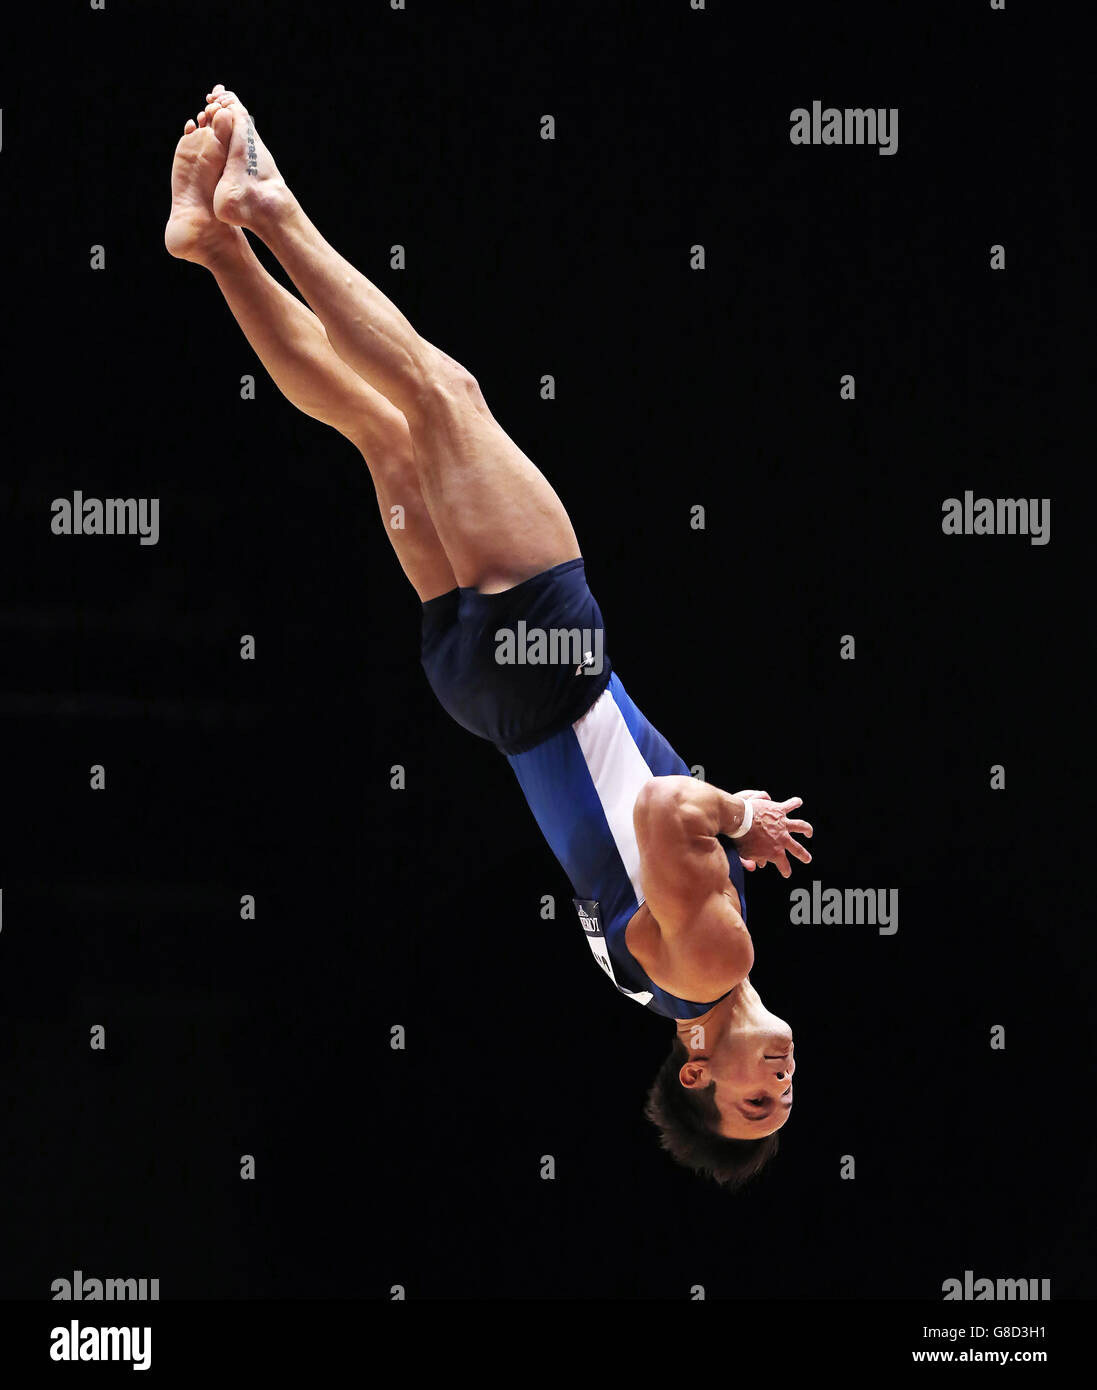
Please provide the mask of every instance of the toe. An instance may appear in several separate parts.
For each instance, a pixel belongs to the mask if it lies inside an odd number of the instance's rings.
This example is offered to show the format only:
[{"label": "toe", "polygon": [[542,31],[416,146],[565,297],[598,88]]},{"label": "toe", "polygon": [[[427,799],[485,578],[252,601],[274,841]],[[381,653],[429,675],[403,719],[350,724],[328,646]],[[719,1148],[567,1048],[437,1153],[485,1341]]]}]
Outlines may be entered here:
[{"label": "toe", "polygon": [[207,100],[212,98],[225,91],[224,84],[219,83],[214,85],[210,92],[207,95]]},{"label": "toe", "polygon": [[194,132],[197,128],[195,121],[191,119],[186,122],[184,130],[184,134],[189,134]]},{"label": "toe", "polygon": [[227,149],[230,142],[234,122],[231,108],[229,109],[218,109],[213,118],[212,127],[214,134],[218,140],[222,142]]},{"label": "toe", "polygon": [[204,127],[208,122],[209,118],[207,112],[203,110],[202,112],[198,113],[197,120],[198,127]]}]

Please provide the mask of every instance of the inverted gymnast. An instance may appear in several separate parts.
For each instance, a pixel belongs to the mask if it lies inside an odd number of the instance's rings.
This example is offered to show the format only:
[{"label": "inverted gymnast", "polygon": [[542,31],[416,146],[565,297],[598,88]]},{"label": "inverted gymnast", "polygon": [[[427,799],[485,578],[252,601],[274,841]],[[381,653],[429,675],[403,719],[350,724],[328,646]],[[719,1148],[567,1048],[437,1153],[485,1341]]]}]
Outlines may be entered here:
[{"label": "inverted gymnast", "polygon": [[[595,957],[619,992],[676,1024],[671,1052],[650,1088],[646,1109],[670,1155],[728,1187],[739,1187],[771,1158],[793,1102],[794,1047],[790,1026],[765,1008],[749,977],[755,954],[745,923],[745,872],[773,862],[789,878],[789,854],[807,864],[811,854],[793,835],[812,836],[809,823],[789,817],[802,803],[798,797],[775,803],[760,789],[732,794],[689,776],[687,766],[633,704],[605,655],[603,625],[569,517],[553,488],[492,417],[476,382],[464,367],[419,336],[395,306],[321,237],[285,183],[240,99],[218,83],[176,146],[165,245],[172,255],[208,267],[248,340],[284,396],[305,413],[337,429],[359,449],[370,469],[387,535],[422,605],[422,666],[437,698],[454,720],[505,754],[545,837],[572,883],[580,922]],[[243,228],[267,244],[312,309],[272,279],[255,257]]]}]

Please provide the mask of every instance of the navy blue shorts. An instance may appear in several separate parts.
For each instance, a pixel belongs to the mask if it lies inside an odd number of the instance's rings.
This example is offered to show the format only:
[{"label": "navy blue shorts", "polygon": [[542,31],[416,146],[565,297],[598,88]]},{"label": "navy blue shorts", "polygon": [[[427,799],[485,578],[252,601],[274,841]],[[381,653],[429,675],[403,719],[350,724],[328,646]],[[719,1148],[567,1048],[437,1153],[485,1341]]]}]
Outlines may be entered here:
[{"label": "navy blue shorts", "polygon": [[422,665],[436,697],[456,722],[509,755],[526,751],[579,719],[607,686],[611,673],[601,612],[588,587],[582,557],[550,568],[501,593],[483,594],[473,588],[458,588],[422,603]]}]

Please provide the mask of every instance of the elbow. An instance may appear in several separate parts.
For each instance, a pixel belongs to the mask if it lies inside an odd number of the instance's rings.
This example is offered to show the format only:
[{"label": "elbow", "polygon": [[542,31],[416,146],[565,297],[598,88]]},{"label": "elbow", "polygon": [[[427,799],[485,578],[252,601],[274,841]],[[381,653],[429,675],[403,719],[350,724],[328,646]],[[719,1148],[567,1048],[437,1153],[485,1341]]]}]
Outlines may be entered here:
[{"label": "elbow", "polygon": [[638,833],[648,833],[672,826],[681,826],[688,817],[690,802],[688,778],[672,776],[668,777],[651,777],[642,787],[635,802],[633,815],[634,825]]}]

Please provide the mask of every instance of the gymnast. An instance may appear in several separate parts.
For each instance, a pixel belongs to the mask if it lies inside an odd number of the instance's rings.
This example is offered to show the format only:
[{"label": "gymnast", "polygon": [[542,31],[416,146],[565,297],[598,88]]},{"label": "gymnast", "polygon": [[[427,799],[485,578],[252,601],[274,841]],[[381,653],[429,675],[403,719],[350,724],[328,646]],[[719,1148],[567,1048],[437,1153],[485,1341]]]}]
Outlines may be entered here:
[{"label": "gymnast", "polygon": [[[788,855],[809,864],[810,823],[790,817],[803,803],[796,797],[775,803],[764,790],[728,792],[688,775],[688,767],[630,699],[608,657],[601,611],[586,582],[584,561],[568,514],[549,482],[495,421],[473,376],[454,359],[422,338],[389,300],[321,237],[284,181],[241,99],[218,83],[177,144],[165,244],[170,254],[208,268],[245,335],[279,389],[296,407],[348,437],[367,461],[388,538],[422,606],[421,663],[433,692],[450,717],[506,756],[545,838],[569,878],[581,928],[597,963],[620,994],[674,1023],[672,1047],[648,1094],[646,1112],[674,1159],[732,1189],[743,1185],[772,1157],[793,1103],[794,1047],[790,1026],[766,1009],[750,978],[755,952],[746,926],[745,873],[771,863],[789,878]],[[280,285],[257,260],[243,229],[265,242],[308,305]]]}]

